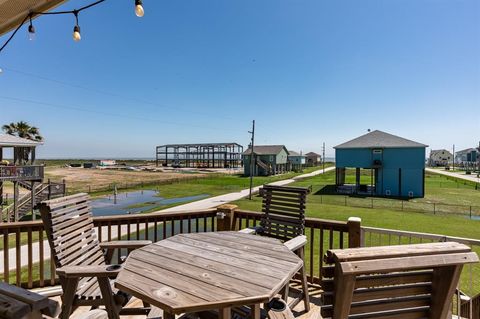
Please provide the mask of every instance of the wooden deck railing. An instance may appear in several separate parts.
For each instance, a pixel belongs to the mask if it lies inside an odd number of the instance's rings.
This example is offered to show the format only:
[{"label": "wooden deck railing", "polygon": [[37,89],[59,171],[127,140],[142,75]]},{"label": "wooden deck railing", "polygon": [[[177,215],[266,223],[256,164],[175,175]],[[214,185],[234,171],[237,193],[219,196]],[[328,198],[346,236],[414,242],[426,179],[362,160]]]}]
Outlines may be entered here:
[{"label": "wooden deck railing", "polygon": [[[122,215],[93,217],[94,223],[97,230],[99,241],[107,241],[115,239],[146,239],[157,241],[181,233],[235,230],[255,225],[260,219],[261,213],[257,212],[238,210],[232,205],[224,205],[216,209],[209,209],[200,211]],[[0,224],[0,244],[3,244],[3,277],[0,273],[1,280],[27,288],[42,287],[57,284],[54,265],[49,260],[50,252],[44,231],[42,221],[32,221],[30,222],[17,222]],[[312,218],[306,218],[306,233],[309,239],[305,253],[309,282],[314,283],[319,283],[319,275],[323,266],[322,258],[323,252],[330,248],[356,247],[360,246],[360,222],[355,221],[343,222],[331,221]],[[118,261],[120,257],[116,256],[114,260]]]},{"label": "wooden deck railing", "polygon": [[[0,223],[0,233],[3,257],[3,274],[0,274],[0,280],[27,288],[42,287],[57,284],[54,265],[49,260],[50,252],[42,221]],[[157,213],[126,215],[121,215],[94,217],[93,221],[97,231],[99,241],[106,241],[116,239],[148,239],[156,241],[181,233],[212,231],[216,231],[216,224],[217,209],[209,209],[200,211],[190,212]]]},{"label": "wooden deck railing", "polygon": [[0,166],[0,181],[13,181],[34,180],[42,180],[44,176],[44,165],[13,165],[11,166]]},{"label": "wooden deck railing", "polygon": [[[307,217],[305,223],[305,233],[309,241],[305,251],[305,259],[308,281],[313,284],[319,284],[320,282],[323,265],[323,255],[328,249],[352,247],[350,248],[360,247],[360,232],[361,226],[360,221],[353,218],[346,222],[319,219]],[[241,210],[234,210],[234,218],[232,223],[236,229],[241,229],[254,226],[258,224],[262,213],[258,212]]]}]

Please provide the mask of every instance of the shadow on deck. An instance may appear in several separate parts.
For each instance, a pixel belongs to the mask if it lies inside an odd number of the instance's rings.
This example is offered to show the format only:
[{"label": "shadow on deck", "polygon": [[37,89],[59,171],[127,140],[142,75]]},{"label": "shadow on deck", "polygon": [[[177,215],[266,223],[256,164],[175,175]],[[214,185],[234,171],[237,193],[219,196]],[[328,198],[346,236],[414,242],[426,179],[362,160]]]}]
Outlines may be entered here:
[{"label": "shadow on deck", "polygon": [[[301,319],[320,319],[322,318],[320,314],[321,297],[322,289],[317,285],[309,287],[310,299],[310,311],[307,313],[305,312],[304,303],[301,301],[292,311],[296,318]],[[89,307],[79,307],[72,315],[70,318],[74,319],[79,318],[91,308]],[[126,308],[133,308],[142,306],[142,301],[134,297],[133,296]],[[121,316],[122,319],[146,319],[148,316],[136,315],[131,316]],[[60,296],[50,298],[58,301],[61,305],[61,300]],[[300,289],[301,286],[299,282],[293,285],[293,287]],[[293,292],[289,298],[289,303],[295,296]],[[189,315],[188,318],[197,318],[197,316],[193,315]]]}]

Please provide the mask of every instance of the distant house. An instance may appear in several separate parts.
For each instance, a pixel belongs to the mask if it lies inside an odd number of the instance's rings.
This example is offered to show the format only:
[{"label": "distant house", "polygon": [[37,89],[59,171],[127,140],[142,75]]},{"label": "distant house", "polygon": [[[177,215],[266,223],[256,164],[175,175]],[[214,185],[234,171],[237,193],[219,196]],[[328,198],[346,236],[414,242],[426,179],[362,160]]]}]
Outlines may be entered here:
[{"label": "distant house", "polygon": [[116,161],[114,160],[100,160],[99,166],[114,166],[116,165]]},{"label": "distant house", "polygon": [[433,167],[440,166],[447,166],[452,162],[453,156],[449,151],[444,149],[439,149],[441,150],[431,150],[430,153],[428,161],[428,165]]},{"label": "distant house", "polygon": [[462,150],[455,153],[455,162],[459,164],[469,164],[473,163],[477,161],[477,156],[478,154],[477,149],[473,148],[469,148]]},{"label": "distant house", "polygon": [[[425,149],[427,145],[376,130],[349,141],[335,147],[336,163],[336,182],[337,188],[342,190],[346,187],[357,193],[368,195],[400,197],[423,197],[425,193],[424,189],[425,181]],[[346,178],[346,168],[355,168],[355,185],[345,185]],[[369,170],[370,176],[361,180],[361,169]]]},{"label": "distant house", "polygon": [[321,164],[322,160],[321,155],[318,154],[314,152],[310,152],[305,154],[306,158],[306,165],[309,166],[317,166]]},{"label": "distant house", "polygon": [[302,168],[306,163],[306,156],[291,150],[289,150],[288,161],[291,170],[301,170]]},{"label": "distant house", "polygon": [[[257,146],[254,146],[253,152],[254,152],[254,167],[253,176],[263,176],[274,175],[286,172],[288,169],[288,157],[289,153],[284,145],[261,145]],[[244,174],[248,176],[250,175],[252,151],[250,146],[243,154],[244,168]]]}]

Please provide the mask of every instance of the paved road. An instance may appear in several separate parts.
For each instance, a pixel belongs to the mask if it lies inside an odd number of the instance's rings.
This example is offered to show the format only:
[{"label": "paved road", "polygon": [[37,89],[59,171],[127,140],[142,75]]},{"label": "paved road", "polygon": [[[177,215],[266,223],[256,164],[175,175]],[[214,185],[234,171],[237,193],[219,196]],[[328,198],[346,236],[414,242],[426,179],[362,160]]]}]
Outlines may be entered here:
[{"label": "paved road", "polygon": [[[249,195],[249,189],[245,189],[241,191],[208,198],[190,203],[185,204],[166,209],[160,211],[163,212],[198,210],[213,208],[217,206],[244,198]],[[307,174],[299,175],[293,178],[270,183],[273,185],[281,186],[282,185],[286,185],[302,179],[311,177],[325,173],[322,169]],[[8,250],[9,258],[9,268],[11,271],[17,269],[16,260],[16,248],[11,248]],[[22,245],[21,250],[21,266],[26,266],[28,263],[28,250],[27,245]],[[32,244],[32,257],[33,263],[39,262],[39,243],[37,242]],[[48,241],[44,240],[44,259],[46,260],[50,258],[50,251]],[[111,236],[112,240],[117,239],[117,228],[113,227],[111,230]],[[107,227],[102,227],[102,238],[108,238],[108,231]],[[3,273],[4,269],[4,265],[2,261],[0,264],[0,273]],[[0,253],[0,260],[4,260],[4,252],[3,249]],[[127,231],[126,224],[121,230],[124,235]],[[332,171],[334,167],[325,168],[325,172]],[[259,187],[253,189],[254,193],[258,192]],[[143,230],[146,225],[140,225],[140,229]]]},{"label": "paved road", "polygon": [[425,170],[428,172],[435,173],[443,175],[457,178],[473,182],[478,183],[480,182],[478,176],[477,178],[476,174],[469,175],[461,174],[454,172],[447,171],[439,169],[426,168]]}]

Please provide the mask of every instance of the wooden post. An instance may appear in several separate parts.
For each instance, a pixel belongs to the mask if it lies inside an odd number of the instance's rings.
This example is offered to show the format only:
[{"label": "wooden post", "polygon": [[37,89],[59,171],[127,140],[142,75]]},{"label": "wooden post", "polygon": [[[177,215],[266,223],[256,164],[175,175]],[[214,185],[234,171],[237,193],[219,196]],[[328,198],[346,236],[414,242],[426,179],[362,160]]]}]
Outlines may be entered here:
[{"label": "wooden post", "polygon": [[217,207],[217,231],[228,231],[235,230],[234,217],[235,209],[239,207],[236,205],[228,204],[224,204]]},{"label": "wooden post", "polygon": [[450,301],[454,295],[463,265],[452,265],[454,266],[439,267],[434,269],[432,283],[432,303],[430,309],[432,319],[441,319],[446,318],[450,307],[450,302],[445,302],[446,300]]},{"label": "wooden post", "polygon": [[17,222],[18,220],[18,206],[19,188],[18,184],[15,180],[14,185],[14,221]]},{"label": "wooden post", "polygon": [[347,222],[349,236],[348,237],[348,242],[349,248],[357,248],[361,247],[361,218],[357,217],[350,217]]},{"label": "wooden post", "polygon": [[35,198],[35,183],[33,180],[31,183],[31,208],[32,220],[36,220],[35,212],[34,211],[34,207],[36,203]]}]

